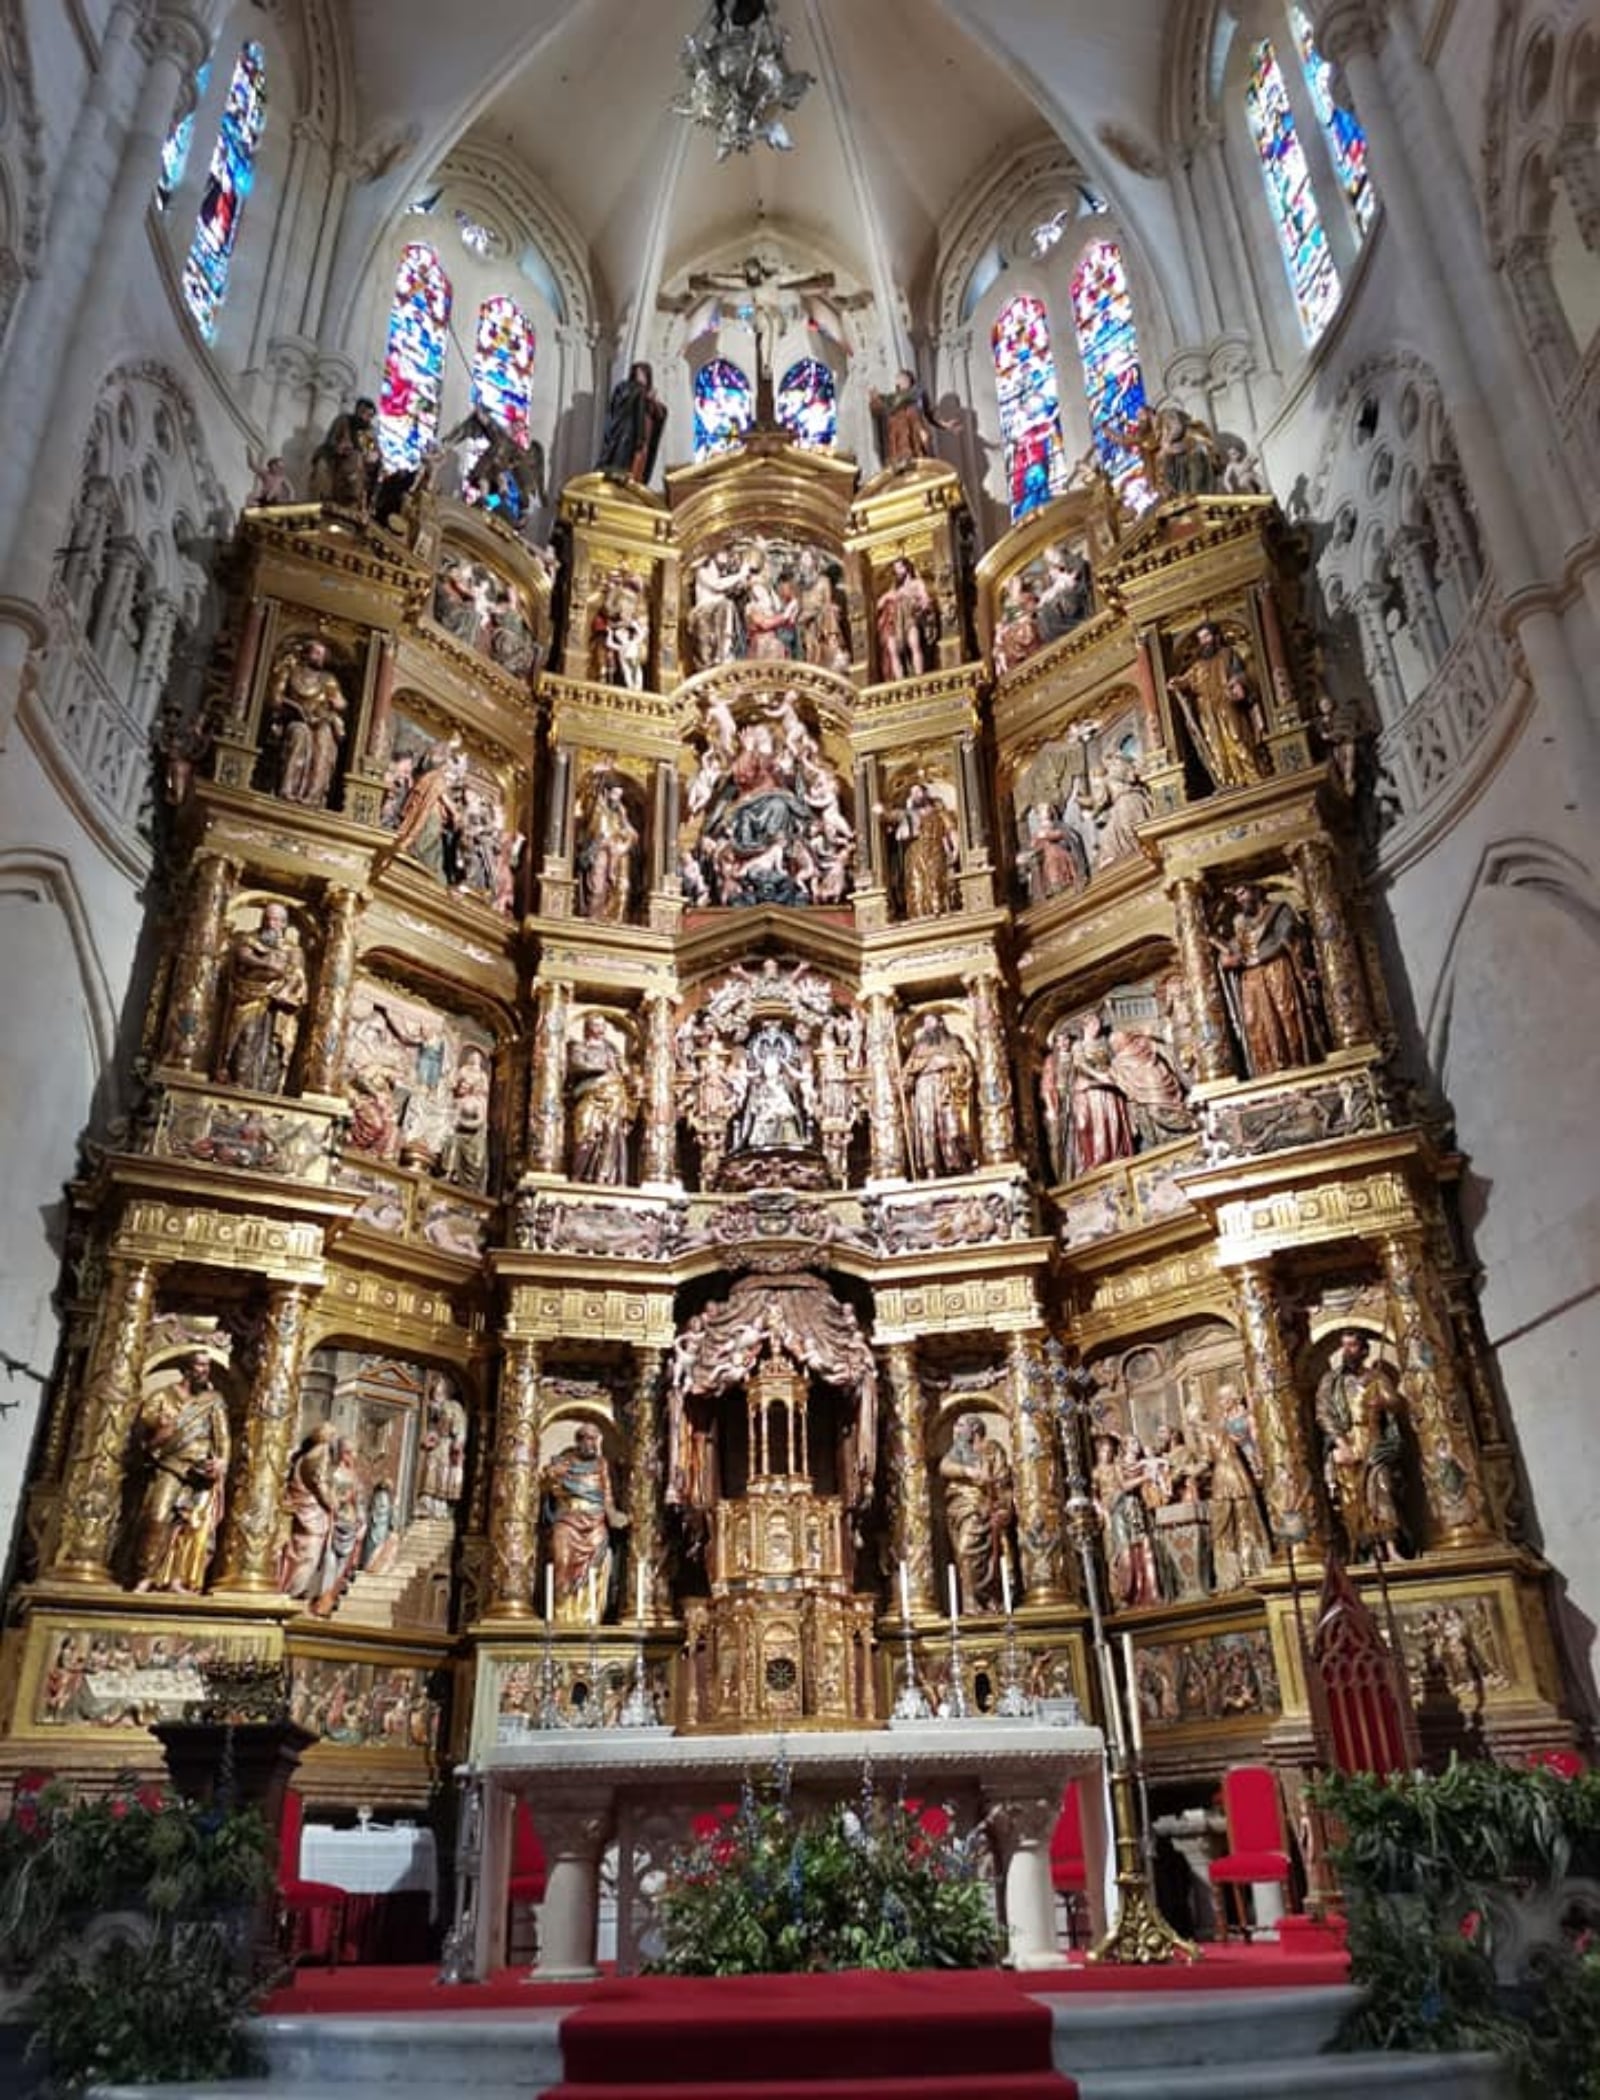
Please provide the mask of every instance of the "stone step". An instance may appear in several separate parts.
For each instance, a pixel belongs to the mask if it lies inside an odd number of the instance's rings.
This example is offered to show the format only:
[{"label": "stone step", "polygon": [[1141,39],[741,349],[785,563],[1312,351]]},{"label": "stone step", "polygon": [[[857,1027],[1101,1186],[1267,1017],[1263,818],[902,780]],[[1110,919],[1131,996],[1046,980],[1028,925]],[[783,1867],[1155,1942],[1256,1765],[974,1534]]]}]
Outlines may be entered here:
[{"label": "stone step", "polygon": [[1147,2066],[1196,2066],[1316,2056],[1330,2045],[1343,2017],[1359,2001],[1360,1991],[1350,1986],[1174,1990],[1173,1992],[1115,1991],[1057,1995],[1038,1989],[1031,1994],[1048,2004],[1053,2015],[1055,2067],[1078,2077],[1098,2069],[1126,2070]]},{"label": "stone step", "polygon": [[[1425,2100],[1431,2093],[1438,2100],[1514,2100],[1515,2087],[1509,2073],[1494,2056],[1475,2054],[1416,2056],[1358,2052],[1350,2054],[1207,2065],[1176,2069],[1170,2065],[1086,2072],[1078,2077],[1079,2100],[1212,2100]],[[1056,2067],[1070,2076],[1072,2068],[1057,2054]]]}]

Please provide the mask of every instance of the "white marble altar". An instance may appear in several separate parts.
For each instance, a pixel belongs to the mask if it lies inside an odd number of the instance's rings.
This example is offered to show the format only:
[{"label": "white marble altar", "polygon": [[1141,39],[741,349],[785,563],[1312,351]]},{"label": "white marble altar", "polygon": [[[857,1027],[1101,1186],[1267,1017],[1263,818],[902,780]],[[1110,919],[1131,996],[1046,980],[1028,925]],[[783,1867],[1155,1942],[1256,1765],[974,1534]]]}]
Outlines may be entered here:
[{"label": "white marble altar", "polygon": [[461,1974],[486,1975],[503,1962],[514,1803],[525,1797],[546,1854],[548,1875],[536,1976],[568,1980],[595,1974],[600,1858],[609,1842],[618,1848],[618,1966],[636,1968],[648,1899],[647,1878],[689,1841],[693,1815],[736,1796],[746,1774],[762,1775],[786,1758],[797,1802],[855,1795],[869,1763],[878,1786],[950,1803],[959,1829],[987,1819],[1010,1966],[1031,1970],[1061,1966],[1048,1846],[1067,1781],[1080,1780],[1091,1928],[1096,1937],[1105,1929],[1104,1866],[1107,1850],[1102,1737],[1096,1728],[988,1720],[784,1735],[680,1736],[646,1730],[548,1730],[488,1749],[462,1775],[469,1787],[458,1863]]}]

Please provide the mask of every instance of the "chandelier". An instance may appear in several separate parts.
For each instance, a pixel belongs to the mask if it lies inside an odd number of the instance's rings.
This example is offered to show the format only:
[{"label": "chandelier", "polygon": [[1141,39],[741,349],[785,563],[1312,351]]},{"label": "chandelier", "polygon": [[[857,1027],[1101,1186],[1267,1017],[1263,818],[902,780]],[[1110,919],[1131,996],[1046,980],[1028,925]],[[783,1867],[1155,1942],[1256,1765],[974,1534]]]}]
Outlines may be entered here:
[{"label": "chandelier", "polygon": [[790,151],[793,143],[782,115],[795,109],[813,81],[809,74],[791,69],[786,59],[788,35],[775,21],[768,0],[712,0],[696,31],[684,41],[681,63],[688,83],[672,106],[673,112],[715,133],[718,162],[763,142],[778,151]]}]

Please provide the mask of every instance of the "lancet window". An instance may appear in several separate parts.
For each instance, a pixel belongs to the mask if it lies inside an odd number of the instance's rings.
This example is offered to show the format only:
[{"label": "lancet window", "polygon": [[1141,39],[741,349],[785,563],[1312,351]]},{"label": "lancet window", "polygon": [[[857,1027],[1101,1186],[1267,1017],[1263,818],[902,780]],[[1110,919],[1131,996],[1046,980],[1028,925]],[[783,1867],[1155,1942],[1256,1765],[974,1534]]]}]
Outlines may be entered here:
[{"label": "lancet window", "polygon": [[385,462],[393,469],[419,464],[426,445],[437,434],[452,295],[451,283],[432,247],[413,242],[404,249],[396,279],[379,406],[378,439]]},{"label": "lancet window", "polygon": [[184,177],[193,141],[198,105],[203,100],[209,84],[210,62],[199,68],[195,83],[195,103],[173,126],[163,147],[155,199],[158,210],[166,213]]},{"label": "lancet window", "polygon": [[485,301],[478,312],[472,375],[473,403],[521,444],[527,444],[530,433],[530,401],[536,351],[535,331],[521,308],[508,297],[496,296]]},{"label": "lancet window", "polygon": [[1318,207],[1282,70],[1270,40],[1263,40],[1254,48],[1246,90],[1246,109],[1302,330],[1308,344],[1316,343],[1338,304],[1340,283]]},{"label": "lancet window", "polygon": [[1060,414],[1058,383],[1047,311],[1042,299],[1021,293],[1006,303],[993,326],[992,339],[1001,433],[1005,448],[1009,501],[1014,521],[1063,491],[1069,474]]},{"label": "lancet window", "polygon": [[1096,240],[1087,246],[1070,281],[1075,333],[1084,373],[1085,389],[1096,450],[1105,469],[1125,499],[1136,508],[1144,508],[1154,497],[1139,459],[1116,435],[1146,403],[1134,311],[1121,251],[1113,240]]},{"label": "lancet window", "polygon": [[778,421],[792,432],[799,443],[814,448],[829,448],[837,438],[837,404],[835,378],[827,365],[815,358],[803,358],[793,363],[784,374],[777,394],[776,409]]},{"label": "lancet window", "polygon": [[738,365],[725,358],[713,358],[699,368],[694,378],[694,457],[702,460],[735,443],[753,420],[754,408],[753,391],[748,377]]},{"label": "lancet window", "polygon": [[[254,179],[255,160],[266,118],[266,69],[264,48],[255,41],[245,42],[235,66],[182,278],[185,299],[203,336],[210,341],[215,336],[217,316],[225,298],[240,219]],[[164,153],[163,183],[168,170]]]},{"label": "lancet window", "polygon": [[1353,113],[1334,98],[1332,65],[1322,55],[1316,43],[1312,25],[1303,7],[1292,5],[1289,10],[1291,26],[1317,119],[1326,135],[1332,159],[1360,233],[1365,234],[1376,211],[1376,195],[1369,176],[1365,133]]}]

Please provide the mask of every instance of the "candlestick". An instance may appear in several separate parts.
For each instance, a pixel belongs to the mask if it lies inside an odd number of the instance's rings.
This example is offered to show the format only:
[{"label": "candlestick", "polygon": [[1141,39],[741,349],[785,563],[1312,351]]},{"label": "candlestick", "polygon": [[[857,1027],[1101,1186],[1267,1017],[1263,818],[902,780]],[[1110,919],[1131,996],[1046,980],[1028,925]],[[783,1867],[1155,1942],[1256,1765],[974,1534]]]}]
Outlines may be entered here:
[{"label": "candlestick", "polygon": [[957,1624],[960,1615],[957,1571],[953,1563],[947,1568],[949,1615],[953,1627]]},{"label": "candlestick", "polygon": [[544,1573],[544,1614],[547,1625],[552,1624],[554,1619],[554,1573],[553,1564],[547,1562]]},{"label": "candlestick", "polygon": [[1003,1610],[1005,1616],[1008,1620],[1012,1617],[1013,1605],[1012,1583],[1009,1556],[1002,1550],[1000,1567],[1001,1571]]},{"label": "candlestick", "polygon": [[642,1623],[647,1617],[647,1575],[642,1560],[637,1568],[636,1591],[637,1606],[635,1615]]},{"label": "candlestick", "polygon": [[1121,1635],[1133,1750],[1136,1758],[1142,1759],[1142,1720],[1138,1695],[1132,1634],[1125,1630]]},{"label": "candlestick", "polygon": [[899,1585],[902,1621],[908,1625],[911,1617],[909,1574],[907,1563],[903,1560],[899,1563]]}]

